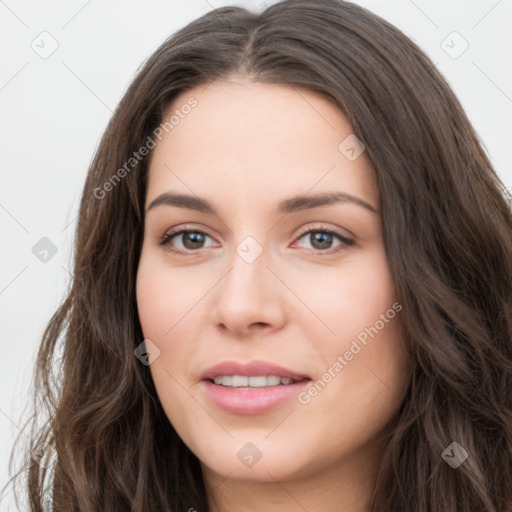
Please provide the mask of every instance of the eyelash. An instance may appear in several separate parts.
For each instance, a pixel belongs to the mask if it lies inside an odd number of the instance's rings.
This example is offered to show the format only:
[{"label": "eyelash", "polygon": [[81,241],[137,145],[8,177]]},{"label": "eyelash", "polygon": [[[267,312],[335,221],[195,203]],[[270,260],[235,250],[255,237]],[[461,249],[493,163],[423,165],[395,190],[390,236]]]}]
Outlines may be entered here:
[{"label": "eyelash", "polygon": [[[339,239],[342,243],[333,250],[331,249],[322,250],[316,249],[306,249],[311,253],[322,256],[332,255],[348,249],[348,247],[354,244],[354,240],[348,238],[324,226],[320,226],[313,229],[306,229],[297,236],[296,240],[299,240],[311,232],[319,232],[333,235]],[[161,246],[165,246],[166,250],[174,254],[187,255],[191,255],[195,254],[201,249],[184,251],[173,249],[169,243],[173,238],[186,233],[198,233],[213,238],[207,233],[199,229],[187,228],[189,229],[182,229],[170,232],[161,237],[158,243]]]}]

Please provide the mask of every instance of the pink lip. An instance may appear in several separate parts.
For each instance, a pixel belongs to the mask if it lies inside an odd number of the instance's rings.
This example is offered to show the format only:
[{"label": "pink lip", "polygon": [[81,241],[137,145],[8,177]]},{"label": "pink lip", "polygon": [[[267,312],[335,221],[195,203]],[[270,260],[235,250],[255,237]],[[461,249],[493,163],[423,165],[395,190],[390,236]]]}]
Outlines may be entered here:
[{"label": "pink lip", "polygon": [[[210,368],[202,374],[202,384],[209,399],[218,407],[228,412],[239,414],[260,414],[275,408],[295,396],[311,381],[310,377],[273,364],[262,361],[253,361],[245,365],[231,361],[226,361]],[[263,388],[251,388],[247,387],[233,388],[214,384],[213,379],[220,375],[266,376],[271,375],[290,378],[299,381],[288,385],[280,385]]]}]

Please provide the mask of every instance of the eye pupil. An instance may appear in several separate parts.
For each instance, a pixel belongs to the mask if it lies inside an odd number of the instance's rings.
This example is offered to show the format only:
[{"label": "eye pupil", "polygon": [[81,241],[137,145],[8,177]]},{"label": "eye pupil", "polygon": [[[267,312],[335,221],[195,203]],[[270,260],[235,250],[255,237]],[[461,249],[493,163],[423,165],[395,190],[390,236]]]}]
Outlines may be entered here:
[{"label": "eye pupil", "polygon": [[[204,234],[197,232],[187,232],[183,234],[183,243],[185,247],[189,249],[193,249],[200,248],[204,240]],[[190,244],[188,243],[190,240]]]},{"label": "eye pupil", "polygon": [[[310,234],[310,241],[312,245],[316,249],[322,249],[329,248],[332,243],[333,234],[329,233],[316,231]],[[317,241],[320,244],[317,247]]]}]

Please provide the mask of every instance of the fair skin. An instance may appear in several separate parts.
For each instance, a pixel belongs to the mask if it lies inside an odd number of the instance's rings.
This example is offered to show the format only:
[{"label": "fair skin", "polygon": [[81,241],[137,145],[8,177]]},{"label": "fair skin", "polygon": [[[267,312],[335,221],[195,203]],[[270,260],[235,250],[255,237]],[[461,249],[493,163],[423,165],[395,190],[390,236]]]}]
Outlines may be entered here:
[{"label": "fair skin", "polygon": [[[199,104],[159,141],[152,156],[146,199],[145,235],[137,277],[137,301],[143,334],[161,351],[149,368],[163,409],[178,434],[201,462],[212,512],[292,512],[320,510],[324,512],[366,512],[383,448],[379,437],[400,404],[408,383],[409,361],[399,335],[400,312],[384,323],[355,356],[345,355],[358,335],[375,324],[397,300],[383,244],[379,194],[373,169],[365,151],[352,162],[337,147],[353,130],[338,108],[314,92],[283,85],[255,83],[241,76],[186,91],[176,98],[170,110],[178,108],[193,96]],[[257,414],[236,413],[222,409],[207,394],[200,374],[213,365],[228,360],[244,363],[255,360],[268,361],[311,377],[310,387],[319,379],[329,382],[315,395],[293,396],[270,410]],[[291,197],[324,193],[341,191],[367,203],[368,208],[349,200],[278,214],[278,202]],[[215,214],[163,203],[148,208],[158,196],[172,192],[206,199],[217,210]],[[250,235],[263,251],[249,264],[235,249]],[[249,442],[256,447],[262,458],[249,468],[236,454]],[[165,246],[158,243],[171,229],[191,231],[168,239]],[[321,238],[327,228],[336,234],[329,239]],[[343,370],[332,369],[342,355]],[[253,252],[256,245],[242,245]]]}]

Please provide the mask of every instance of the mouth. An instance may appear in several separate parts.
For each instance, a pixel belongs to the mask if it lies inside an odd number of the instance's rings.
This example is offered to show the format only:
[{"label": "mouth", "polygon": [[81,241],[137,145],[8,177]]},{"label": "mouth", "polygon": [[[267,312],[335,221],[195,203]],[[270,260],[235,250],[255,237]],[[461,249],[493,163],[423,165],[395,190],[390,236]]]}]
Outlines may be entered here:
[{"label": "mouth", "polygon": [[224,386],[230,388],[241,388],[245,389],[256,388],[263,388],[280,386],[294,384],[307,379],[296,380],[288,377],[284,377],[275,375],[261,376],[231,375],[219,375],[213,379],[207,379],[217,385]]},{"label": "mouth", "polygon": [[240,414],[259,414],[267,412],[285,403],[300,392],[312,379],[306,375],[265,361],[255,361],[245,364],[230,361],[226,361],[211,368],[202,374],[203,387],[209,400],[217,407],[231,413]]},{"label": "mouth", "polygon": [[265,361],[256,360],[246,363],[241,363],[234,361],[225,361],[211,367],[202,373],[201,380],[209,380],[219,385],[234,386],[245,386],[256,387],[282,385],[287,385],[293,382],[309,379],[309,375],[295,371],[273,363]]}]

